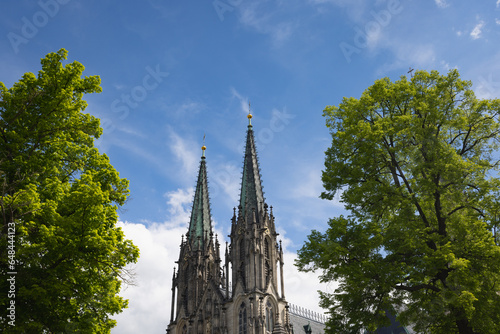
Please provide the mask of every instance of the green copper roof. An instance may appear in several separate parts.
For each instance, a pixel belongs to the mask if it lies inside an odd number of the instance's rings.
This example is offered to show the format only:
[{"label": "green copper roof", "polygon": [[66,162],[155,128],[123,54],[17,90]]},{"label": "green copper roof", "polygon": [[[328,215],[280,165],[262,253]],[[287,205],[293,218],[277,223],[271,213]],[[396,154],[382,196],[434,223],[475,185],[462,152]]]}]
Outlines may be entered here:
[{"label": "green copper roof", "polygon": [[189,227],[189,233],[188,240],[191,245],[192,249],[197,249],[205,245],[212,232],[212,228],[211,219],[209,198],[206,165],[205,157],[202,156],[200,164],[194,199]]},{"label": "green copper roof", "polygon": [[261,182],[257,156],[252,126],[250,124],[248,127],[246,142],[241,188],[240,199],[240,203],[242,210],[242,215],[246,218],[247,213],[254,209],[255,209],[258,218],[264,210],[264,197]]}]

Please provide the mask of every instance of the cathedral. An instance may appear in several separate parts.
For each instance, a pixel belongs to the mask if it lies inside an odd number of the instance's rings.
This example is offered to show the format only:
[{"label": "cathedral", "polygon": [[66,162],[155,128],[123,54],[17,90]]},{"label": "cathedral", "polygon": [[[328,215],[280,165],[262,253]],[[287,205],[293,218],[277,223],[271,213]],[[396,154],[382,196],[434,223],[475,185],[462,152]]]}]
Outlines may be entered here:
[{"label": "cathedral", "polygon": [[181,241],[179,259],[172,280],[172,293],[170,323],[167,329],[167,334],[214,334],[261,334],[324,333],[324,316],[290,304],[286,300],[285,295],[283,271],[283,250],[276,231],[272,206],[268,206],[264,198],[250,113],[247,131],[239,206],[233,210],[231,222],[230,243],[226,243],[223,258],[221,257],[220,242],[213,234],[208,189],[205,152],[206,146],[202,147],[202,154],[188,231]]}]

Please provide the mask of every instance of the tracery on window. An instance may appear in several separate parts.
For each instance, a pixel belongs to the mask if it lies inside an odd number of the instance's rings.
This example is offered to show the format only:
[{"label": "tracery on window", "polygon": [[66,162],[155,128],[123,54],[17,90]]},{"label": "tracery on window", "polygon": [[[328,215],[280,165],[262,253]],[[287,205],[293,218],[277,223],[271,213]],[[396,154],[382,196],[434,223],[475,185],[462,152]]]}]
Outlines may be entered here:
[{"label": "tracery on window", "polygon": [[240,242],[240,254],[239,252],[240,260],[240,267],[239,265],[240,276],[243,282],[243,284],[247,284],[244,282],[246,281],[245,272],[245,268],[244,264],[245,258],[245,246],[244,239],[241,239]]},{"label": "tracery on window", "polygon": [[243,302],[240,306],[239,313],[239,334],[247,334],[247,312],[246,307],[244,303]]},{"label": "tracery on window", "polygon": [[268,239],[265,239],[264,244],[264,259],[265,257],[264,269],[265,273],[264,271],[266,285],[269,284],[270,279],[271,275],[270,257],[269,250],[269,244]]},{"label": "tracery on window", "polygon": [[272,306],[269,300],[266,304],[265,317],[265,324],[266,332],[272,333],[271,332],[273,331],[274,323],[274,318]]}]

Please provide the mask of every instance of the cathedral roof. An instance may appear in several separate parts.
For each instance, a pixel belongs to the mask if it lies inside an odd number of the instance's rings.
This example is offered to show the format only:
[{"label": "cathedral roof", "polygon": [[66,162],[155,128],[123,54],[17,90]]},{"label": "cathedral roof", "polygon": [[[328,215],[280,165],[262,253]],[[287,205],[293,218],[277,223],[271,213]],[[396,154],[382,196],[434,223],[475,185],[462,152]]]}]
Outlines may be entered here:
[{"label": "cathedral roof", "polygon": [[[241,187],[240,200],[241,212],[244,217],[255,208],[256,211],[256,216],[259,218],[264,211],[264,196],[262,188],[260,172],[257,155],[253,130],[251,123],[249,123],[247,132],[245,152],[243,169]],[[251,114],[249,114],[249,120],[251,120]]]},{"label": "cathedral roof", "polygon": [[188,241],[191,245],[191,249],[196,249],[203,248],[212,232],[212,226],[211,219],[209,198],[207,176],[205,156],[204,152],[206,148],[205,146],[202,147],[203,153],[201,159],[195,193],[193,203],[188,233]]}]

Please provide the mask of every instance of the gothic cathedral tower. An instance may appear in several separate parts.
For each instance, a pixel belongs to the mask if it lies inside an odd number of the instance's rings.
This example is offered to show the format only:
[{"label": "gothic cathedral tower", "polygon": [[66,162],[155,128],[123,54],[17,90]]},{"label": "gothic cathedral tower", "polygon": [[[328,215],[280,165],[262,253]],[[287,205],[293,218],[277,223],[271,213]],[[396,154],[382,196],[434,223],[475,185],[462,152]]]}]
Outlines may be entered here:
[{"label": "gothic cathedral tower", "polygon": [[205,154],[205,146],[202,146],[203,154],[201,159],[189,226],[186,238],[182,237],[177,274],[174,272],[172,287],[171,320],[166,332],[183,334],[196,333],[217,333],[211,327],[221,328],[225,325],[219,320],[224,319],[220,313],[220,307],[226,299],[221,290],[223,282],[221,272],[220,246],[218,240],[213,237],[212,225],[209,200]]},{"label": "gothic cathedral tower", "polygon": [[292,333],[287,304],[284,293],[283,266],[283,254],[281,243],[278,244],[272,209],[267,206],[264,197],[250,113],[247,133],[239,207],[234,210],[231,224],[230,245],[226,247],[224,266],[222,269],[218,240],[213,238],[204,152],[201,161],[187,238],[182,240],[177,273],[173,276],[171,320],[167,330],[168,334],[273,334]]}]

